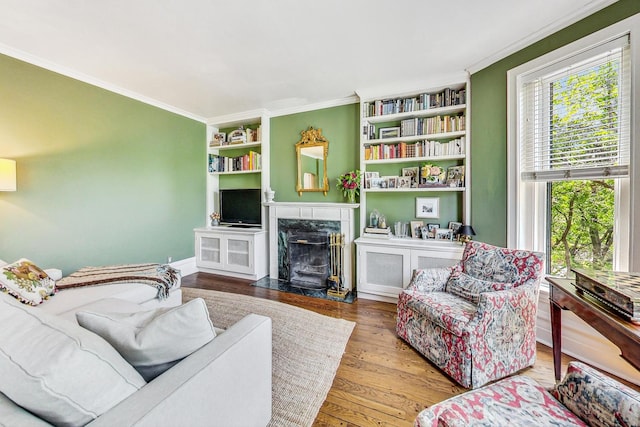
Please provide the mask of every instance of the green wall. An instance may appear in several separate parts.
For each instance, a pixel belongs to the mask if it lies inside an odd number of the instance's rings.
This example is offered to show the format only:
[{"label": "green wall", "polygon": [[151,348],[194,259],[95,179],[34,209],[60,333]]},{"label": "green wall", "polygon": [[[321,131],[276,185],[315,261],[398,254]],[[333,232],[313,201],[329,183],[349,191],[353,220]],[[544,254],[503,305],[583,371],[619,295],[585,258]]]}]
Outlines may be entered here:
[{"label": "green wall", "polygon": [[507,71],[522,64],[617,22],[640,12],[640,2],[636,0],[620,0],[612,5],[500,61],[495,63],[471,76],[471,115],[472,119],[471,136],[472,224],[477,234],[476,239],[499,245],[505,245],[507,240],[506,220],[507,214]]},{"label": "green wall", "polygon": [[0,258],[10,262],[20,257],[28,257],[41,266],[62,268],[66,274],[82,266],[118,263],[163,262],[170,256],[176,261],[194,256],[193,227],[204,225],[205,197],[205,125],[195,121],[5,56],[0,56],[0,157],[16,159],[18,172],[18,192],[0,192]]},{"label": "green wall", "polygon": [[[342,173],[359,168],[359,154],[358,149],[359,104],[350,104],[344,106],[334,107],[277,117],[273,117],[270,124],[271,128],[270,139],[271,149],[270,153],[271,159],[270,179],[272,189],[276,192],[275,200],[279,202],[347,202],[340,191],[336,187],[337,179]],[[309,126],[322,129],[322,134],[329,142],[327,165],[327,172],[329,184],[329,191],[326,197],[322,192],[303,192],[301,196],[295,191],[297,179],[297,165],[295,145],[301,138],[300,132],[309,128]]]}]

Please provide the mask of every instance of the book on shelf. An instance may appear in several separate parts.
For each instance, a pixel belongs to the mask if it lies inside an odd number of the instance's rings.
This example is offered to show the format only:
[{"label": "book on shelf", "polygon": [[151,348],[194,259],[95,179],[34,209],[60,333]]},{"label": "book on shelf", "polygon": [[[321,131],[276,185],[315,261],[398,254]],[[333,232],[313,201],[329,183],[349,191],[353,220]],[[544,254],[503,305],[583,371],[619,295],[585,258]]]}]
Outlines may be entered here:
[{"label": "book on shelf", "polygon": [[465,151],[465,136],[445,142],[432,140],[419,141],[414,143],[409,143],[401,142],[393,144],[382,144],[368,145],[364,147],[364,160],[382,160],[400,158],[408,158],[419,157],[417,158],[464,155]]},{"label": "book on shelf", "polygon": [[366,232],[362,235],[368,238],[383,239],[390,239],[392,235],[391,233],[386,234],[368,233]]},{"label": "book on shelf", "polygon": [[457,89],[447,88],[439,92],[433,93],[423,93],[415,96],[386,99],[381,99],[363,103],[363,116],[368,117],[417,111],[435,108],[462,105],[466,103],[466,89]]},{"label": "book on shelf", "polygon": [[365,233],[374,234],[379,234],[383,235],[392,233],[389,227],[385,228],[369,227],[365,227]]},{"label": "book on shelf", "polygon": [[254,151],[250,151],[244,155],[233,157],[228,157],[215,154],[209,154],[209,164],[208,168],[210,173],[217,172],[251,171],[256,170],[256,171],[261,169],[261,154]]}]

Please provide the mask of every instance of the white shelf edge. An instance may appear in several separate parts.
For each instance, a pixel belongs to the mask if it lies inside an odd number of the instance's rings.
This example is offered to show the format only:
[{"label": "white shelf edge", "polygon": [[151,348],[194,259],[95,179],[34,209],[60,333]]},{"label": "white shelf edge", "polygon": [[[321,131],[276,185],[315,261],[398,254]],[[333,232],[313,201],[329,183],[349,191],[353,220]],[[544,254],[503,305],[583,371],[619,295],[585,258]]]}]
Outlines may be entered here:
[{"label": "white shelf edge", "polygon": [[389,193],[416,192],[463,192],[467,189],[464,187],[436,187],[432,188],[406,188],[384,189],[361,189],[362,192],[369,193],[377,193],[381,192],[385,193]]},{"label": "white shelf edge", "polygon": [[241,174],[260,173],[263,171],[261,170],[249,170],[245,171],[231,171],[213,172],[209,172],[210,175],[228,175]]},{"label": "white shelf edge", "polygon": [[209,146],[209,150],[218,150],[218,151],[238,149],[256,147],[258,147],[262,145],[262,141],[259,141],[255,142],[247,143],[235,144],[225,145],[213,146]]},{"label": "white shelf edge", "polygon": [[449,115],[455,113],[466,112],[466,104],[461,104],[457,105],[418,110],[407,112],[379,115],[363,117],[362,120],[371,123],[371,124],[376,123],[406,119],[410,118],[427,117],[431,117],[441,115]]},{"label": "white shelf edge", "polygon": [[416,142],[425,140],[444,139],[452,139],[458,137],[465,136],[467,132],[465,129],[461,131],[457,131],[441,133],[421,135],[399,137],[378,139],[362,139],[361,142],[362,145],[376,145],[393,143],[406,142],[404,143],[412,142]]},{"label": "white shelf edge", "polygon": [[464,154],[459,155],[445,156],[412,157],[397,158],[387,159],[378,159],[364,160],[363,163],[367,165],[383,164],[400,163],[405,163],[427,161],[459,160],[467,158]]}]

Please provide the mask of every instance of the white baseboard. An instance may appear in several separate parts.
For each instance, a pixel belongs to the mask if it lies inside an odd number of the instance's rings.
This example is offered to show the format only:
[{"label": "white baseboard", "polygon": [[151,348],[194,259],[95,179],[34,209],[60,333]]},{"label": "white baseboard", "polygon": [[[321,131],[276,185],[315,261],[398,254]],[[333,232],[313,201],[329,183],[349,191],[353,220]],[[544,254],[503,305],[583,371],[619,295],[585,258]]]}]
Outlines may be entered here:
[{"label": "white baseboard", "polygon": [[[562,352],[577,359],[631,382],[640,385],[640,372],[620,356],[620,350],[603,336],[581,319],[568,310],[562,310]],[[551,335],[549,292],[544,288],[540,293],[538,309],[537,326],[537,341],[550,347],[552,342]]]},{"label": "white baseboard", "polygon": [[182,277],[198,272],[196,265],[196,261],[195,257],[185,259],[181,260],[170,263],[171,266],[181,271]]}]

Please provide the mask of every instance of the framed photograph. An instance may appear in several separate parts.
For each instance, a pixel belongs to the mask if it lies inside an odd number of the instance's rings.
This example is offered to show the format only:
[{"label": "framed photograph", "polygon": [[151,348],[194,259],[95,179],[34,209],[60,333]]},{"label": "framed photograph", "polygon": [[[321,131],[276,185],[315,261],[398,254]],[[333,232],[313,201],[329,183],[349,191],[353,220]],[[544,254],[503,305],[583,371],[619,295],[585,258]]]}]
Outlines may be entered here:
[{"label": "framed photograph", "polygon": [[370,189],[381,189],[383,184],[383,179],[379,177],[373,177],[369,179],[370,183]]},{"label": "framed photograph", "polygon": [[394,138],[400,137],[400,127],[390,127],[388,128],[380,128],[379,131],[379,139]]},{"label": "framed photograph", "polygon": [[459,228],[462,226],[462,223],[458,222],[454,222],[452,221],[448,223],[448,228],[452,230],[453,231],[454,239],[458,233]]},{"label": "framed photograph", "polygon": [[379,176],[379,172],[375,171],[366,171],[368,172],[364,172],[364,188],[366,189],[370,189],[371,187],[371,180],[374,178],[378,178]]},{"label": "framed photograph", "polygon": [[439,228],[435,230],[435,239],[440,240],[452,240],[453,238],[453,232],[451,229],[445,228]]},{"label": "framed photograph", "polygon": [[411,230],[411,237],[414,238],[421,238],[421,234],[422,234],[421,230],[424,225],[423,221],[412,221],[410,222]]},{"label": "framed photograph", "polygon": [[409,167],[407,168],[402,168],[402,176],[405,177],[410,177],[411,181],[411,183],[410,187],[413,188],[417,187],[418,183],[419,173],[419,167]]},{"label": "framed photograph", "polygon": [[439,218],[439,198],[416,198],[416,218]]},{"label": "framed photograph", "polygon": [[389,189],[393,189],[397,188],[398,184],[398,177],[396,176],[386,176],[382,178],[385,179],[387,183],[387,188]]},{"label": "framed photograph", "polygon": [[212,137],[212,139],[210,143],[210,146],[217,146],[224,145],[226,142],[226,133],[214,133]]},{"label": "framed photograph", "polygon": [[440,228],[440,224],[436,223],[427,223],[425,227],[426,229],[428,239],[429,238],[435,238],[436,230]]},{"label": "framed photograph", "polygon": [[447,171],[447,177],[446,184],[451,187],[464,187],[465,171],[465,166],[455,166],[453,167],[449,167]]},{"label": "framed photograph", "polygon": [[406,177],[402,176],[404,177],[398,177],[397,180],[397,188],[411,188],[411,177]]}]

